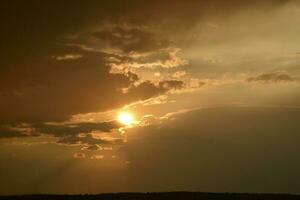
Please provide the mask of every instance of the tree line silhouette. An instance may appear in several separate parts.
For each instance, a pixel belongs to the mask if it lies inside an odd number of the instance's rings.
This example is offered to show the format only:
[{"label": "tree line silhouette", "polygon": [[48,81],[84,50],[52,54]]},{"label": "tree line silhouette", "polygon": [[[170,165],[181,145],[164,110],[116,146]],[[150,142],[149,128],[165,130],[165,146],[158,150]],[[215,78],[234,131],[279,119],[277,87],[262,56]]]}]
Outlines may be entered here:
[{"label": "tree line silhouette", "polygon": [[300,195],[278,194],[248,194],[226,193],[211,193],[189,192],[168,192],[164,193],[121,193],[103,194],[91,195],[93,194],[71,195],[24,195],[4,196],[0,196],[0,199],[7,200],[300,200]]}]

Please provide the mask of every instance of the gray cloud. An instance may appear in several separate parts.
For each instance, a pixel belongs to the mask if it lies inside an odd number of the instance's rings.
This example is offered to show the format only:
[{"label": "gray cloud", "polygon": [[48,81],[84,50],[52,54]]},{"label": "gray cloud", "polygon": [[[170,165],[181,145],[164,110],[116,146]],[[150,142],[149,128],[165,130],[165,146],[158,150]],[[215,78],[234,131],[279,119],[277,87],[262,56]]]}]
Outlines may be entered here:
[{"label": "gray cloud", "polygon": [[86,154],[85,154],[81,152],[78,152],[73,154],[73,158],[79,159],[83,159],[86,158]]},{"label": "gray cloud", "polygon": [[99,40],[103,43],[106,43],[108,47],[117,48],[121,50],[126,53],[133,52],[149,52],[156,51],[169,46],[169,42],[165,40],[160,41],[159,37],[148,31],[140,28],[127,28],[122,26],[120,27],[114,27],[110,30],[99,31],[91,33],[91,35]]},{"label": "gray cloud", "polygon": [[101,138],[93,136],[92,132],[96,132],[99,134],[110,133],[117,129],[121,127],[121,124],[116,121],[106,121],[108,122],[88,123],[66,124],[45,124],[41,123],[37,124],[27,124],[5,125],[0,125],[0,138],[13,138],[32,137],[41,136],[46,134],[57,138],[57,144],[72,145],[85,145],[88,150],[97,150],[100,148],[96,145],[119,144],[123,143],[123,138]]},{"label": "gray cloud", "polygon": [[[97,145],[112,145],[121,144],[123,143],[123,139],[119,138],[110,139],[106,139],[96,138],[91,135],[92,134],[88,134],[84,136],[83,137],[74,135],[64,137],[60,138],[57,142],[58,144],[69,145],[83,145],[87,148],[84,150],[99,150],[99,148]],[[98,148],[96,148],[97,146]]]},{"label": "gray cloud", "polygon": [[299,80],[291,76],[291,75],[284,71],[276,71],[274,72],[264,73],[254,77],[250,77],[245,80],[248,82],[254,82],[266,83],[271,83],[288,82],[292,82],[299,81]]},{"label": "gray cloud", "polygon": [[12,129],[11,126],[7,125],[0,125],[0,138],[5,138],[20,137],[24,137],[29,136],[27,135],[22,132],[18,130]]},{"label": "gray cloud", "polygon": [[[57,46],[55,51],[49,56],[39,57],[10,70],[6,71],[0,75],[0,107],[1,111],[0,116],[1,123],[20,122],[29,122],[60,121],[68,119],[72,115],[82,113],[97,111],[105,111],[111,109],[120,107],[124,105],[139,100],[143,100],[158,95],[168,90],[161,91],[161,88],[157,88],[150,82],[141,85],[131,90],[126,94],[122,94],[122,88],[130,87],[133,83],[139,79],[137,75],[131,72],[119,74],[112,74],[109,72],[110,68],[106,63],[105,58],[110,56],[109,54],[87,51],[73,47]],[[51,56],[65,55],[66,53],[83,55],[80,59],[55,60]]]},{"label": "gray cloud", "polygon": [[[53,52],[23,63],[1,74],[0,89],[0,106],[1,110],[0,119],[2,121],[32,122],[43,121],[56,121],[65,120],[69,117],[74,114],[100,110],[106,110],[120,106],[128,100],[121,98],[122,94],[119,90],[123,87],[128,87],[132,82],[129,77],[123,74],[109,74],[109,67],[105,65],[105,57],[107,54],[92,52],[88,52],[77,48],[61,46],[55,46]],[[53,55],[65,55],[65,53],[83,55],[82,59],[72,60],[57,60],[52,58]],[[111,103],[107,104],[108,100]]]},{"label": "gray cloud", "polygon": [[[121,150],[132,164],[131,168],[132,172],[143,172],[152,177],[149,181],[141,177],[135,176],[136,183],[135,188],[146,192],[150,187],[154,190],[188,189],[192,190],[221,191],[232,192],[236,191],[247,192],[274,192],[295,193],[299,192],[298,180],[293,177],[299,174],[299,166],[300,160],[298,153],[300,149],[298,142],[300,138],[299,131],[300,125],[298,121],[300,114],[300,110],[292,108],[236,107],[221,107],[217,108],[200,109],[175,115],[173,120],[169,120],[155,126],[140,127],[136,129],[129,130],[132,137]],[[152,183],[162,183],[158,185]]]},{"label": "gray cloud", "polygon": [[178,90],[183,88],[184,87],[184,83],[183,81],[171,80],[167,80],[165,81],[161,81],[156,85],[149,81],[144,81],[138,85],[137,86],[133,86],[128,89],[128,94],[133,96],[138,95],[142,97],[143,99],[147,99],[154,96],[165,93],[171,90]]},{"label": "gray cloud", "polygon": [[[235,0],[228,0],[225,2],[222,0],[200,1],[193,0],[186,2],[180,1],[158,0],[143,2],[135,0],[130,0],[125,4],[118,0],[104,0],[102,1],[92,0],[88,2],[81,0],[76,1],[66,0],[62,2],[55,0],[46,0],[42,2],[31,0],[25,2],[19,1],[10,1],[3,3],[1,7],[0,18],[3,30],[0,34],[1,42],[0,52],[2,56],[1,65],[4,68],[10,67],[18,63],[46,52],[50,49],[48,45],[62,41],[62,36],[74,36],[79,32],[90,31],[89,27],[96,27],[103,21],[115,24],[133,24],[136,26],[147,26],[154,23],[158,26],[168,23],[168,29],[172,32],[181,32],[189,29],[194,26],[195,22],[202,21],[212,16],[216,19],[227,17],[248,8],[254,8],[257,10],[266,10],[275,8],[289,2],[296,2],[292,0],[247,0],[243,1]],[[148,41],[148,45],[153,46]]]},{"label": "gray cloud", "polygon": [[115,129],[119,128],[122,126],[116,121],[107,121],[109,122],[89,123],[82,123],[63,125],[52,125],[44,124],[36,125],[35,128],[38,133],[45,134],[50,134],[52,135],[61,137],[62,136],[70,136],[77,135],[80,133],[89,133],[95,131],[106,132],[110,132]]},{"label": "gray cloud", "polygon": [[34,126],[36,133],[41,134],[45,134],[54,136],[58,138],[57,143],[67,145],[87,145],[88,150],[95,150],[95,145],[104,144],[114,144],[123,143],[122,139],[117,138],[111,139],[96,138],[92,134],[92,132],[103,133],[110,133],[115,130],[121,127],[121,124],[116,121],[107,121],[109,122],[89,123],[84,123],[70,124],[60,125],[38,124]]},{"label": "gray cloud", "polygon": [[183,81],[173,80],[167,80],[159,82],[159,87],[167,91],[169,90],[176,89],[174,90],[179,89],[180,89],[184,87],[184,83]]}]

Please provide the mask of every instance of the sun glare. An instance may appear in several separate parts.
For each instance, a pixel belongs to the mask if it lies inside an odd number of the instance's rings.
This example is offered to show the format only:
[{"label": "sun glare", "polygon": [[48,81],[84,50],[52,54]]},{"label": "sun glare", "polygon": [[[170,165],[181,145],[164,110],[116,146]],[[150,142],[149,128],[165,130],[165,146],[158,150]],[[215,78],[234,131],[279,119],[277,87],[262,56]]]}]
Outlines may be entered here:
[{"label": "sun glare", "polygon": [[132,125],[134,121],[134,118],[132,114],[128,112],[122,112],[118,114],[118,121],[123,124],[126,125]]}]

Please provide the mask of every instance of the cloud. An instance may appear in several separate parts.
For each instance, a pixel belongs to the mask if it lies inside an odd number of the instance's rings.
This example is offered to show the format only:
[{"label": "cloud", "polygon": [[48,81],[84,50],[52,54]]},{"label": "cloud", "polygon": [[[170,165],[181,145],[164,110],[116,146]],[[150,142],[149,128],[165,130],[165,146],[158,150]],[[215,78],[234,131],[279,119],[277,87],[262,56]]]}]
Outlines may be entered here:
[{"label": "cloud", "polygon": [[80,123],[74,124],[60,125],[40,124],[39,124],[35,126],[36,131],[40,133],[41,134],[50,134],[56,136],[70,136],[77,135],[81,133],[89,133],[94,131],[103,132],[111,132],[112,130],[120,128],[122,126],[116,121],[110,121],[106,122],[92,123],[85,122],[87,123]]},{"label": "cloud", "polygon": [[91,134],[87,134],[83,136],[78,135],[60,136],[58,141],[56,142],[57,144],[68,145],[80,145],[84,147],[84,150],[100,150],[100,149],[98,145],[114,145],[121,144],[124,142],[122,138],[108,138],[102,137],[104,138],[95,137]]},{"label": "cloud", "polygon": [[108,47],[105,48],[115,48],[125,53],[136,52],[150,52],[159,50],[165,48],[169,46],[169,42],[165,40],[160,40],[155,34],[141,28],[131,27],[125,26],[114,26],[110,30],[106,30],[98,31],[91,33],[91,35],[99,40],[103,43],[106,43]]},{"label": "cloud", "polygon": [[80,59],[59,60],[51,59],[51,56],[38,57],[15,67],[0,74],[0,121],[9,123],[14,122],[28,122],[32,123],[50,121],[64,121],[74,114],[105,111],[123,106],[126,104],[156,96],[162,92],[161,88],[155,87],[150,81],[133,88],[127,94],[123,94],[122,88],[128,88],[140,78],[132,72],[125,73],[111,74],[105,58],[110,56],[109,54],[86,51],[75,47],[55,46],[54,52],[59,53],[67,53],[71,55],[83,55]]},{"label": "cloud", "polygon": [[49,121],[60,121],[68,119],[71,115],[81,113],[100,110],[108,110],[122,105],[128,101],[122,97],[122,92],[117,90],[129,86],[132,82],[128,76],[121,74],[109,74],[109,68],[105,63],[105,58],[108,54],[84,51],[78,48],[62,46],[56,46],[53,50],[55,53],[64,52],[70,54],[78,54],[83,55],[82,59],[70,60],[64,62],[52,59],[50,55],[44,55],[18,65],[11,69],[1,73],[0,85],[0,107],[1,111],[0,118],[1,121],[21,121],[26,122]]},{"label": "cloud", "polygon": [[196,78],[190,78],[188,82],[187,81],[188,88],[195,89],[200,88],[208,84],[211,84],[209,83],[213,81],[209,80],[204,80]]},{"label": "cloud", "polygon": [[174,89],[175,90],[183,88],[184,84],[184,82],[183,81],[173,80],[167,80],[159,82],[159,88],[166,90],[166,91]]},{"label": "cloud", "polygon": [[134,85],[128,89],[128,94],[129,94],[133,96],[136,94],[143,98],[139,100],[148,99],[152,97],[158,96],[172,90],[178,90],[183,88],[184,87],[184,83],[183,81],[173,80],[166,80],[164,81],[160,81],[157,86],[153,83],[149,81],[144,81],[139,84],[136,86]]},{"label": "cloud", "polygon": [[176,72],[171,76],[175,78],[180,78],[186,75],[186,72],[184,71],[178,71]]},{"label": "cloud", "polygon": [[86,154],[85,154],[81,152],[78,152],[73,154],[73,158],[79,159],[83,159],[86,158]]},{"label": "cloud", "polygon": [[100,160],[104,159],[104,155],[101,155],[95,154],[91,156],[90,159],[99,160]]},{"label": "cloud", "polygon": [[153,115],[146,115],[142,117],[139,123],[139,126],[144,126],[157,125],[161,123],[161,119]]},{"label": "cloud", "polygon": [[110,59],[109,65],[111,66],[111,72],[115,73],[119,73],[125,71],[131,70],[138,71],[143,70],[145,71],[161,69],[171,70],[177,68],[186,66],[189,64],[188,60],[183,58],[178,55],[181,50],[180,48],[170,47],[156,51],[152,51],[142,54],[136,53],[132,53],[128,55],[115,55],[114,59]]},{"label": "cloud", "polygon": [[[115,131],[121,127],[121,124],[116,121],[109,121],[107,122],[91,123],[85,122],[87,123],[67,124],[63,125],[57,124],[53,125],[45,124],[34,125],[35,132],[41,135],[41,134],[45,134],[54,136],[58,139],[56,143],[66,145],[84,145],[85,150],[100,150],[103,148],[99,145],[115,144],[119,144],[123,143],[123,139],[118,137],[114,137],[108,138],[104,136],[102,138],[101,135],[105,135],[105,133],[111,133]],[[93,135],[93,131],[97,133],[97,136]]]},{"label": "cloud", "polygon": [[[180,55],[180,51],[185,51],[185,44],[189,41],[195,42],[190,31],[198,24],[213,24],[222,19],[252,7],[261,10],[277,8],[287,2],[283,0],[248,1],[229,0],[225,2],[221,0],[203,1],[174,1],[170,7],[170,1],[154,1],[144,2],[131,0],[124,5],[119,1],[92,1],[88,3],[81,1],[67,1],[58,3],[54,1],[46,0],[42,2],[30,1],[25,2],[6,2],[1,7],[0,18],[3,30],[0,34],[1,42],[0,51],[2,58],[0,62],[0,124],[7,125],[18,124],[25,122],[49,134],[70,135],[95,129],[103,130],[103,125],[80,124],[76,127],[43,127],[39,125],[49,121],[67,121],[71,116],[82,113],[109,111],[140,100],[146,100],[174,90],[190,86],[182,81],[163,80],[165,70],[176,70],[175,79],[184,76],[185,69],[178,68],[188,65],[189,61]],[[270,76],[263,75],[249,78],[248,82],[268,80],[264,82],[276,81],[292,81],[293,77],[283,74],[274,74]],[[150,68],[160,68],[161,75],[155,83],[146,79],[140,78],[142,73],[138,73],[141,68],[146,68],[145,72],[149,72]],[[22,132],[19,126],[18,130],[3,129],[3,135],[17,135]],[[205,84],[197,79],[191,84],[198,88]],[[95,51],[106,49],[118,49],[117,53],[108,51]],[[65,45],[70,43],[81,44],[76,47]],[[119,68],[118,73],[112,73],[113,68]],[[122,92],[125,87],[126,93]],[[79,48],[85,46],[89,48]]]},{"label": "cloud", "polygon": [[[67,1],[58,3],[54,1],[46,0],[42,2],[30,1],[25,2],[6,2],[1,7],[0,17],[3,30],[0,34],[1,42],[0,51],[2,58],[0,62],[0,120],[3,124],[14,122],[31,122],[64,121],[74,114],[105,111],[123,106],[135,101],[151,97],[162,91],[162,88],[156,88],[147,82],[132,90],[133,94],[123,94],[121,89],[130,87],[137,79],[123,74],[110,73],[112,64],[118,62],[119,66],[142,67],[157,66],[168,69],[187,65],[187,60],[179,57],[178,53],[194,25],[210,18],[221,19],[234,14],[250,7],[261,9],[277,7],[288,1],[277,0],[257,1],[246,1],[230,0],[225,2],[220,0],[183,2],[174,0],[171,7],[169,1],[156,1],[143,2],[131,0],[124,5],[119,1],[92,1],[88,3],[81,1]],[[113,48],[117,48],[126,53],[134,52],[127,62],[128,55],[118,55],[106,52],[93,52],[89,49],[85,49],[62,45],[74,42],[87,46],[94,43],[94,50],[99,45],[104,43]],[[153,93],[147,95],[143,88]],[[136,91],[142,92],[140,96]]]},{"label": "cloud", "polygon": [[100,151],[104,150],[104,148],[98,144],[94,144],[96,145],[88,145],[81,148],[81,150],[94,151]]},{"label": "cloud", "polygon": [[293,77],[285,71],[276,71],[274,72],[264,73],[257,76],[247,78],[246,81],[249,82],[257,82],[266,84],[271,83],[282,83],[291,82],[295,82],[299,81],[299,80]]},{"label": "cloud", "polygon": [[[92,0],[88,3],[81,0],[75,2],[68,0],[61,2],[46,0],[42,2],[30,0],[25,3],[20,1],[5,2],[1,7],[0,17],[3,31],[0,33],[1,43],[0,51],[2,56],[1,65],[7,68],[25,60],[47,52],[50,44],[63,42],[65,38],[75,38],[79,33],[86,32],[91,33],[96,31],[99,26],[105,27],[115,23],[119,26],[110,29],[114,34],[113,39],[110,33],[103,33],[103,30],[98,30],[106,40],[112,40],[116,43],[123,43],[117,38],[121,36],[124,40],[130,40],[129,44],[123,44],[127,49],[131,49],[133,44],[139,48],[151,49],[156,48],[157,43],[151,41],[162,41],[156,38],[161,38],[167,34],[176,32],[180,33],[189,31],[197,22],[201,22],[210,19],[211,15],[216,20],[230,16],[249,8],[253,8],[257,10],[266,10],[275,8],[291,1],[285,0],[247,0],[243,1],[235,0],[228,0],[225,2],[222,0],[200,1],[172,1],[170,7],[170,1],[165,0],[161,1],[156,0],[147,2],[143,2],[135,0],[130,0],[124,5],[122,1],[118,0],[109,1],[109,0],[100,1]],[[141,32],[138,27],[147,27],[150,35]],[[139,39],[135,44],[131,42],[133,34]],[[145,38],[145,47],[142,47],[141,39]],[[162,34],[155,32],[158,28],[164,31]],[[90,27],[96,27],[94,31],[90,30]],[[155,38],[151,35],[154,31]]]},{"label": "cloud", "polygon": [[29,136],[24,133],[20,131],[15,129],[8,125],[0,125],[0,138],[5,138],[20,137],[24,137]]},{"label": "cloud", "polygon": [[[299,131],[300,126],[298,122],[300,115],[300,109],[273,107],[219,107],[215,108],[202,109],[176,114],[173,120],[167,120],[156,126],[145,126],[127,131],[133,138],[127,142],[122,152],[126,154],[126,158],[132,162],[132,172],[141,172],[146,173],[152,177],[151,184],[142,177],[134,177],[138,183],[137,188],[143,190],[153,187],[152,182],[163,182],[163,188],[158,185],[155,189],[171,190],[173,188],[180,188],[184,186],[190,190],[196,190],[203,187],[207,191],[213,191],[217,190],[224,191],[233,191],[240,190],[241,183],[246,190],[262,192],[268,190],[286,192],[298,191],[298,182],[293,175],[298,173],[300,159],[298,153],[300,149],[298,142],[300,138]],[[284,188],[281,182],[274,190],[274,181],[285,179]],[[268,182],[262,182],[267,177]],[[221,175],[223,181],[219,180]],[[180,171],[185,173],[177,173]]]},{"label": "cloud", "polygon": [[54,59],[61,60],[74,60],[82,58],[82,55],[78,54],[64,54],[66,55],[57,56],[53,56]]},{"label": "cloud", "polygon": [[[123,139],[119,136],[114,136],[113,133],[118,130],[122,125],[116,121],[108,121],[106,122],[91,123],[89,122],[84,123],[68,124],[46,124],[42,123],[38,124],[28,124],[6,125],[0,125],[0,138],[14,138],[33,137],[46,135],[49,136],[53,136],[57,139],[56,143],[66,145],[81,145],[84,150],[91,150],[91,151],[104,149],[99,145],[114,145],[123,143]],[[111,134],[112,136],[107,137],[107,134]]]}]

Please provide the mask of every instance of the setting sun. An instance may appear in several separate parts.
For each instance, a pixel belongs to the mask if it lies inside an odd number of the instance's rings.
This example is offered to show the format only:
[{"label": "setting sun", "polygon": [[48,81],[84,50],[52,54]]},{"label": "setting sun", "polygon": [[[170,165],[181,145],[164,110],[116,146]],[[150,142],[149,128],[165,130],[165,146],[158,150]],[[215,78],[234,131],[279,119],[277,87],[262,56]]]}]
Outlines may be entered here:
[{"label": "setting sun", "polygon": [[133,124],[134,120],[134,118],[132,114],[128,112],[122,112],[118,114],[118,121],[123,124],[125,125],[129,125]]}]

